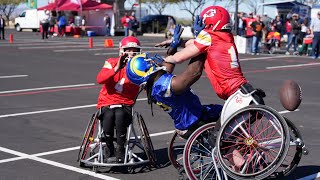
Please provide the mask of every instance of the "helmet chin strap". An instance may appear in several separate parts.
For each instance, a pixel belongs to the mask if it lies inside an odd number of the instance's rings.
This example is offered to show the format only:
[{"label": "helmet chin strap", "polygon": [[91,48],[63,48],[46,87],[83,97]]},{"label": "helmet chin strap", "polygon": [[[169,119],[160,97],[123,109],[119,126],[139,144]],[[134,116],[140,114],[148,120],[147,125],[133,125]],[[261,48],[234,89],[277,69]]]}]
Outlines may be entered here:
[{"label": "helmet chin strap", "polygon": [[221,20],[220,19],[212,29],[213,32],[219,24],[220,24]]}]

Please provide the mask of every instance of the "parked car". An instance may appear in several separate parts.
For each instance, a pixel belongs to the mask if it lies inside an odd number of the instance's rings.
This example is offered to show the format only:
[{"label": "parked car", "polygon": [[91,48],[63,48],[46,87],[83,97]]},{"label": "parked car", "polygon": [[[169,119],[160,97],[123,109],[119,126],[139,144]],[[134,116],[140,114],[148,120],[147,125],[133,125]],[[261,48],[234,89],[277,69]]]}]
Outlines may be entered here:
[{"label": "parked car", "polygon": [[45,12],[43,10],[31,9],[30,10],[26,10],[22,12],[19,16],[20,17],[15,18],[15,28],[17,32],[22,31],[22,29],[32,29],[34,32],[40,29],[40,20],[45,16]]},{"label": "parked car", "polygon": [[[167,24],[169,15],[147,15],[141,19],[141,32],[144,33],[160,33],[165,32],[165,31]],[[173,19],[174,23],[176,23],[176,21],[174,17],[173,16],[169,16]]]}]

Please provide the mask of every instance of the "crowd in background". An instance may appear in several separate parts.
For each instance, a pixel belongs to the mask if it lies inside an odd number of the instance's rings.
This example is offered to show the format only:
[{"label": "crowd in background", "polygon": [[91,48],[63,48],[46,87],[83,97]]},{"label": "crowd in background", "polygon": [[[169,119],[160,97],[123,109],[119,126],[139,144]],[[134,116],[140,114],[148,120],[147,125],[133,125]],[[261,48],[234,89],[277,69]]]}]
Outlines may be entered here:
[{"label": "crowd in background", "polygon": [[[249,43],[252,45],[252,50],[251,48],[252,55],[256,55],[260,52],[259,48],[262,43],[267,46],[271,39],[279,42],[275,45],[280,48],[281,41],[286,41],[286,54],[289,55],[291,46],[293,46],[293,55],[301,54],[308,54],[308,49],[312,49],[310,54],[313,58],[317,58],[319,49],[320,29],[320,12],[318,13],[318,17],[304,18],[300,18],[298,14],[287,15],[287,18],[284,20],[278,15],[273,19],[265,13],[262,17],[259,15],[255,15],[251,12],[247,14],[240,12],[237,14],[238,22],[238,28],[237,35],[242,36],[247,38]],[[286,35],[286,38],[283,36]]]}]

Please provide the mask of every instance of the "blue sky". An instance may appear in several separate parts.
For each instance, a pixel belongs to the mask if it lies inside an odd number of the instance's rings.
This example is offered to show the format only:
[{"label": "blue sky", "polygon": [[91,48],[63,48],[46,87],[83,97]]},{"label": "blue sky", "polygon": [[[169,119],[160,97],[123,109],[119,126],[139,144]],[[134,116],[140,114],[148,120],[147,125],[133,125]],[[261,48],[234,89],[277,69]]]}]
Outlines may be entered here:
[{"label": "blue sky", "polygon": [[[169,14],[174,16],[178,18],[191,18],[191,15],[186,11],[181,11],[177,5],[170,5],[165,9],[164,14]],[[265,7],[264,10],[264,12],[267,12],[270,17],[273,18],[276,16],[276,9],[274,8],[269,7]],[[44,6],[48,4],[48,0],[38,0],[38,7],[40,7]],[[249,12],[249,9],[244,5],[242,5],[238,8],[240,9],[244,9],[248,10],[244,12]],[[129,9],[130,8],[130,4],[126,2],[125,5],[125,7]],[[223,2],[220,2],[216,5],[220,5],[222,6],[224,5]],[[258,13],[261,14],[262,14],[262,8],[260,8]],[[209,3],[205,6],[208,6],[213,5]],[[128,0],[126,1],[130,2]]]}]

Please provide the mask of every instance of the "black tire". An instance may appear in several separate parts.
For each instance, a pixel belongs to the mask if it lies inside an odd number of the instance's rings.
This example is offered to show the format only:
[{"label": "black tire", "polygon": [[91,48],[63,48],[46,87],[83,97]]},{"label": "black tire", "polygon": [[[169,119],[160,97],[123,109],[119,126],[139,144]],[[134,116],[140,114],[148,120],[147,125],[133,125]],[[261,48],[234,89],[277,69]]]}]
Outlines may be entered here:
[{"label": "black tire", "polygon": [[[264,105],[252,105],[239,110],[230,117],[222,126],[219,132],[217,140],[217,151],[219,162],[222,168],[227,174],[229,176],[235,179],[262,179],[266,178],[275,172],[285,159],[289,148],[289,142],[290,138],[287,124],[282,116],[276,110]],[[237,160],[243,163],[237,167],[233,162],[236,157],[241,157],[243,160]],[[275,127],[271,132],[272,136],[275,134],[276,136],[270,138],[269,134],[265,137],[261,137],[270,131],[269,127]],[[235,155],[235,149],[240,155]],[[264,119],[267,124],[262,124]],[[233,169],[238,167],[238,171]],[[273,160],[269,161],[270,156]],[[276,148],[279,148],[278,152]]]},{"label": "black tire", "polygon": [[192,134],[188,139],[187,143],[186,143],[183,155],[184,164],[184,169],[187,175],[190,180],[194,180],[201,179],[205,177],[205,179],[216,179],[216,174],[215,169],[212,157],[212,150],[215,146],[211,146],[208,140],[210,138],[209,131],[216,126],[214,121],[213,123],[209,123],[204,125],[200,127],[195,131]]},{"label": "black tire", "polygon": [[21,32],[22,30],[21,26],[18,24],[17,25],[16,23],[15,28],[17,32]]},{"label": "black tire", "polygon": [[151,166],[156,167],[156,159],[152,142],[144,121],[142,116],[138,113],[136,112],[134,113],[133,122],[137,128],[140,135],[140,137],[142,144],[144,148],[144,151],[149,161]]},{"label": "black tire", "polygon": [[183,138],[175,131],[172,136],[169,143],[168,150],[167,148],[168,157],[171,163],[175,168],[179,170],[182,168],[183,168],[183,153],[187,140]]},{"label": "black tire", "polygon": [[[272,179],[279,179],[282,177],[288,176],[290,174],[295,170],[301,159],[303,152],[302,145],[292,145],[290,144],[289,150],[285,160],[284,161],[280,166],[278,170],[269,178]],[[301,134],[297,128],[292,121],[291,121],[286,117],[283,116],[289,128],[291,138],[290,139],[290,143],[295,140],[298,139],[299,139],[303,142]]]},{"label": "black tire", "polygon": [[78,154],[78,160],[76,161],[80,161],[80,162],[80,167],[84,167],[84,163],[80,160],[84,160],[86,156],[89,149],[88,149],[90,144],[93,142],[94,138],[93,136],[95,132],[97,123],[98,122],[97,115],[99,113],[94,113],[96,114],[93,114],[88,124],[85,132],[83,138]]}]

